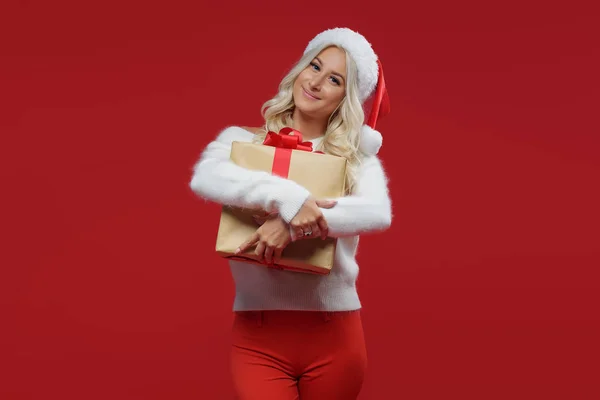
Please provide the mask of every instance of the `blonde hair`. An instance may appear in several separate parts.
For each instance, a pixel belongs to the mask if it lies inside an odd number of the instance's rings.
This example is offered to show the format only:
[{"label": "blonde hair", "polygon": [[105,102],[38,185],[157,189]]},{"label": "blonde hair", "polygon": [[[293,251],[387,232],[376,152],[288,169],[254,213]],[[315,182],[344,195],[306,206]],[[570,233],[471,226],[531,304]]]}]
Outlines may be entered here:
[{"label": "blonde hair", "polygon": [[[346,94],[336,109],[330,116],[324,137],[317,149],[325,153],[346,158],[347,162],[346,177],[346,189],[348,193],[352,193],[356,180],[356,172],[360,162],[359,152],[358,148],[361,128],[364,121],[364,112],[358,96],[358,73],[356,64],[346,50]],[[293,99],[293,88],[295,80],[299,75],[321,51],[332,45],[321,45],[305,54],[281,81],[277,95],[263,104],[261,111],[265,122],[261,132],[255,136],[254,141],[261,144],[268,131],[278,132],[285,127],[291,127],[293,123],[292,117],[295,106]]]}]

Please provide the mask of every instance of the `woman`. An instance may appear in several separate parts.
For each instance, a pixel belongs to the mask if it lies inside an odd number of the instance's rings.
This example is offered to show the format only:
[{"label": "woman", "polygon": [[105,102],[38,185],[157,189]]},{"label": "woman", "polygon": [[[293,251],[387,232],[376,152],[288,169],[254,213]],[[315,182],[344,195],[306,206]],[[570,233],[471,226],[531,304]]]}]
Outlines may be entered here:
[{"label": "woman", "polygon": [[[360,314],[361,305],[356,289],[358,266],[355,258],[360,234],[387,229],[391,222],[391,203],[388,192],[386,175],[377,156],[382,136],[373,129],[379,113],[389,111],[381,66],[371,46],[363,36],[345,27],[323,31],[309,43],[301,59],[281,82],[278,94],[263,106],[264,126],[259,128],[229,127],[207,146],[195,167],[190,186],[199,196],[221,204],[265,210],[272,216],[258,221],[256,234],[240,245],[240,252],[253,248],[266,264],[273,263],[292,240],[319,240],[328,236],[338,238],[334,267],[328,276],[283,271],[238,261],[229,261],[235,285],[232,367],[235,389],[240,399],[329,399],[355,399],[360,391],[366,366],[366,353]],[[305,188],[294,182],[265,172],[247,170],[230,162],[229,158],[232,141],[262,142],[268,130],[277,132],[284,127],[291,127],[301,132],[305,140],[311,141],[315,150],[346,158],[348,163],[346,181],[349,195],[336,199],[314,199]],[[377,89],[368,126],[363,126],[364,116],[362,104]]]}]

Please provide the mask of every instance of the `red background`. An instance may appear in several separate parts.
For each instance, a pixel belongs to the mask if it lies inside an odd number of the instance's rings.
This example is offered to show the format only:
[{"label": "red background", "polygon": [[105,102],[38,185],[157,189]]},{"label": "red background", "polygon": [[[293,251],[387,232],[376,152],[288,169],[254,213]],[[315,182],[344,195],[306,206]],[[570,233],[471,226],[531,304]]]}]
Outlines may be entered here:
[{"label": "red background", "polygon": [[336,26],[349,26],[367,35],[384,63],[393,111],[379,126],[386,139],[380,154],[389,174],[395,219],[388,233],[362,237],[359,286],[371,365],[360,399],[599,399],[599,226],[598,54],[595,13],[581,4],[503,2],[493,5],[481,1],[376,3],[354,2],[156,2],[6,1],[0,7],[1,178],[1,260],[0,399],[228,399],[232,394],[227,362],[233,288],[226,263],[213,254],[219,207],[195,198],[188,188],[192,165],[205,145],[226,125],[260,125],[260,105],[274,94],[279,81],[317,31]]}]

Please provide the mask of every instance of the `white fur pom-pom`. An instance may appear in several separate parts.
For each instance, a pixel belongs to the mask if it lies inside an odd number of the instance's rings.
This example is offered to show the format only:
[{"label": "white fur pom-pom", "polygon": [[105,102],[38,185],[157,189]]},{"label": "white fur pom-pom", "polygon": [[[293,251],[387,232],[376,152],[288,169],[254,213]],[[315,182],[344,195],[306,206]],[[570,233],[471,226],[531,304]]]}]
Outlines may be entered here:
[{"label": "white fur pom-pom", "polygon": [[382,135],[377,131],[373,129],[367,125],[363,125],[361,131],[361,136],[360,140],[359,149],[363,154],[370,156],[376,155],[379,151],[382,145]]}]

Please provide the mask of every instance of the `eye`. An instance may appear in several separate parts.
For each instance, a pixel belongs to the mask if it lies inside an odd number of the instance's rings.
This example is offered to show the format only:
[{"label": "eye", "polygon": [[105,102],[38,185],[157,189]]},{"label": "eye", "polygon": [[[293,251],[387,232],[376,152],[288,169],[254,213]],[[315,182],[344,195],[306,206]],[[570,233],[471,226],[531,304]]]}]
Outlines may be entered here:
[{"label": "eye", "polygon": [[316,63],[312,62],[311,61],[310,66],[311,66],[313,70],[318,71],[320,70],[320,68]]},{"label": "eye", "polygon": [[331,79],[332,82],[336,85],[340,85],[340,83],[339,79],[336,79],[338,78],[332,76]]}]

